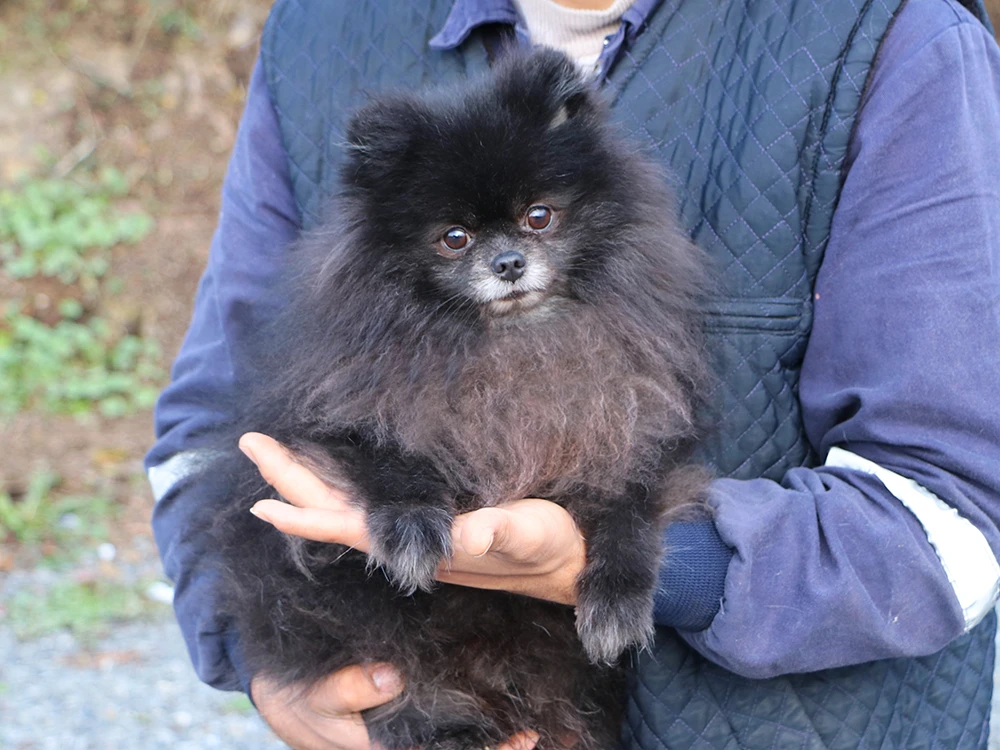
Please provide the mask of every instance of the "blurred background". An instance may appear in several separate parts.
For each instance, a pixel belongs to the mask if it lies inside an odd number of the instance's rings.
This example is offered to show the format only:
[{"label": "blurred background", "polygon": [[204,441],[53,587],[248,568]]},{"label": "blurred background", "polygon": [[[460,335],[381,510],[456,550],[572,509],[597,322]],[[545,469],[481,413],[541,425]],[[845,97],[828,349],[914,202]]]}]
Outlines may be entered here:
[{"label": "blurred background", "polygon": [[140,461],[152,442],[151,407],[188,323],[190,305],[214,229],[220,187],[270,1],[262,0],[0,0],[0,747],[4,750],[99,748],[283,748],[262,725],[245,696],[217,692],[197,683],[169,609],[171,590],[163,579],[148,523],[153,504]]},{"label": "blurred background", "polygon": [[[188,323],[190,306],[216,220],[219,190],[270,1],[260,0],[0,0],[0,750],[156,748],[280,748],[243,696],[215,692],[196,681],[169,609],[171,591],[161,574],[148,522],[153,503],[140,462],[152,439],[151,408]],[[986,0],[996,22],[1000,20],[1000,0]]]}]

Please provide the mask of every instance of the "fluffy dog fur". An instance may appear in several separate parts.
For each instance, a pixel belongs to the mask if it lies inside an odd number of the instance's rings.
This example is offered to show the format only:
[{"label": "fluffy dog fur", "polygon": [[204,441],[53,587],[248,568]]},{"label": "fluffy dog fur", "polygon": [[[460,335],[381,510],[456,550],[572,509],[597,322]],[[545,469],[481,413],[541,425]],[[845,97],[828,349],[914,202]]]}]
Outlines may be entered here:
[{"label": "fluffy dog fur", "polygon": [[[216,487],[214,546],[224,555],[224,593],[250,670],[304,688],[345,665],[382,660],[396,665],[408,685],[401,699],[365,715],[373,739],[390,750],[416,747],[455,750],[491,746],[526,728],[540,732],[539,750],[573,746],[585,750],[611,747],[616,736],[622,682],[617,660],[626,648],[649,643],[664,513],[697,502],[703,484],[687,464],[703,367],[694,308],[703,277],[701,257],[674,223],[674,207],[660,175],[614,134],[598,96],[561,54],[540,52],[502,61],[487,79],[427,94],[381,96],[359,112],[350,124],[348,154],[329,220],[295,247],[291,302],[255,357],[250,404],[202,481]],[[433,584],[434,571],[450,551],[450,525],[456,513],[535,495],[566,506],[587,539],[587,565],[579,580],[577,609],[508,594]],[[272,435],[367,511],[372,558],[342,547],[288,539],[246,512],[255,500],[274,495],[233,447],[238,434],[251,428]]]}]

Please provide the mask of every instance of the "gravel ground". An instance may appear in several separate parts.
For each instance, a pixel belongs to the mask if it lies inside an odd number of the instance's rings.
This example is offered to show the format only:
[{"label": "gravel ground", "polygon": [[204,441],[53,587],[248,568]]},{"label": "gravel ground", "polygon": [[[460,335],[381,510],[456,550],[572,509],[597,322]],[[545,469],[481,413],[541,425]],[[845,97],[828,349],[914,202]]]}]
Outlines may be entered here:
[{"label": "gravel ground", "polygon": [[[46,565],[0,573],[0,750],[279,750],[287,747],[275,738],[242,694],[214,690],[199,682],[190,664],[184,643],[169,607],[170,588],[163,583],[147,585],[161,577],[160,565],[148,536],[139,535],[115,555],[101,554],[105,544],[83,552],[71,566],[54,569]],[[15,636],[10,607],[18,595],[40,596],[58,584],[97,578],[137,587],[147,593],[145,620],[107,625],[102,637],[76,638],[68,630],[22,641]]]},{"label": "gravel ground", "polygon": [[[276,739],[245,700],[234,693],[220,693],[200,683],[192,671],[180,633],[165,611],[157,621],[116,626],[107,637],[86,646],[66,632],[20,643],[0,620],[0,750],[245,750],[278,750],[287,747]],[[1000,727],[1000,688],[995,693],[992,727]],[[1000,750],[1000,736],[992,736],[988,750]]]},{"label": "gravel ground", "polygon": [[231,750],[276,750],[287,747],[275,738],[251,708],[234,693],[218,692],[200,683],[192,671],[180,633],[173,621],[120,626],[91,650],[84,650],[70,634],[63,633],[20,644],[6,628],[0,628],[0,681],[6,686],[0,696],[0,749],[5,750]]}]

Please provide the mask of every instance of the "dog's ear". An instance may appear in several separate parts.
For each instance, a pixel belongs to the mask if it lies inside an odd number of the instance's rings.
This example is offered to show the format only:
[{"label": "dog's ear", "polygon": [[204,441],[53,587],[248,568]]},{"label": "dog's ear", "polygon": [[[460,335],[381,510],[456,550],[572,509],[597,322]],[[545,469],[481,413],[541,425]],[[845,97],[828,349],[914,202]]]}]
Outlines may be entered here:
[{"label": "dog's ear", "polygon": [[583,113],[591,113],[597,110],[588,92],[571,93],[565,98],[561,105],[555,107],[548,124],[549,129],[554,129],[570,120],[577,118]]},{"label": "dog's ear", "polygon": [[588,84],[580,70],[566,55],[553,49],[542,47],[526,55],[514,52],[505,58],[498,72],[501,95],[514,106],[519,105],[536,114],[543,114],[550,129],[558,127],[570,120],[598,113],[602,107],[600,98],[595,88]]},{"label": "dog's ear", "polygon": [[370,102],[355,113],[347,126],[346,135],[347,158],[344,171],[344,179],[358,187],[367,188],[378,186],[382,181],[405,163],[412,149],[416,130],[424,118],[418,101],[404,97],[380,97]]}]

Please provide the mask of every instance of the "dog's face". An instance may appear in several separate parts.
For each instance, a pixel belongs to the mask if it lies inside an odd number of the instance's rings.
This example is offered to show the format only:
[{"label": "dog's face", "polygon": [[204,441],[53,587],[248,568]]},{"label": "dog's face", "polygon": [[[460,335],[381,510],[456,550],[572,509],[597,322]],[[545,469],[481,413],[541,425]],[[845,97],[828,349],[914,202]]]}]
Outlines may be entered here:
[{"label": "dog's face", "polygon": [[576,300],[580,294],[579,279],[598,272],[607,249],[620,241],[630,218],[627,180],[621,175],[605,132],[603,108],[570,62],[558,53],[539,53],[506,62],[494,79],[469,93],[439,91],[425,98],[396,97],[379,100],[362,110],[352,121],[348,136],[353,149],[344,175],[348,193],[354,197],[364,252],[377,253],[382,283],[406,284],[420,297],[465,315],[471,307],[490,317],[509,316],[544,308],[555,300]]},{"label": "dog's face", "polygon": [[447,222],[430,229],[427,240],[436,253],[448,262],[434,262],[430,267],[436,286],[442,290],[474,301],[488,314],[504,314],[531,309],[552,296],[564,291],[567,265],[572,253],[559,229],[566,212],[562,201],[540,197],[526,206],[511,205],[505,216],[483,221],[471,215],[460,224],[444,226]]}]

